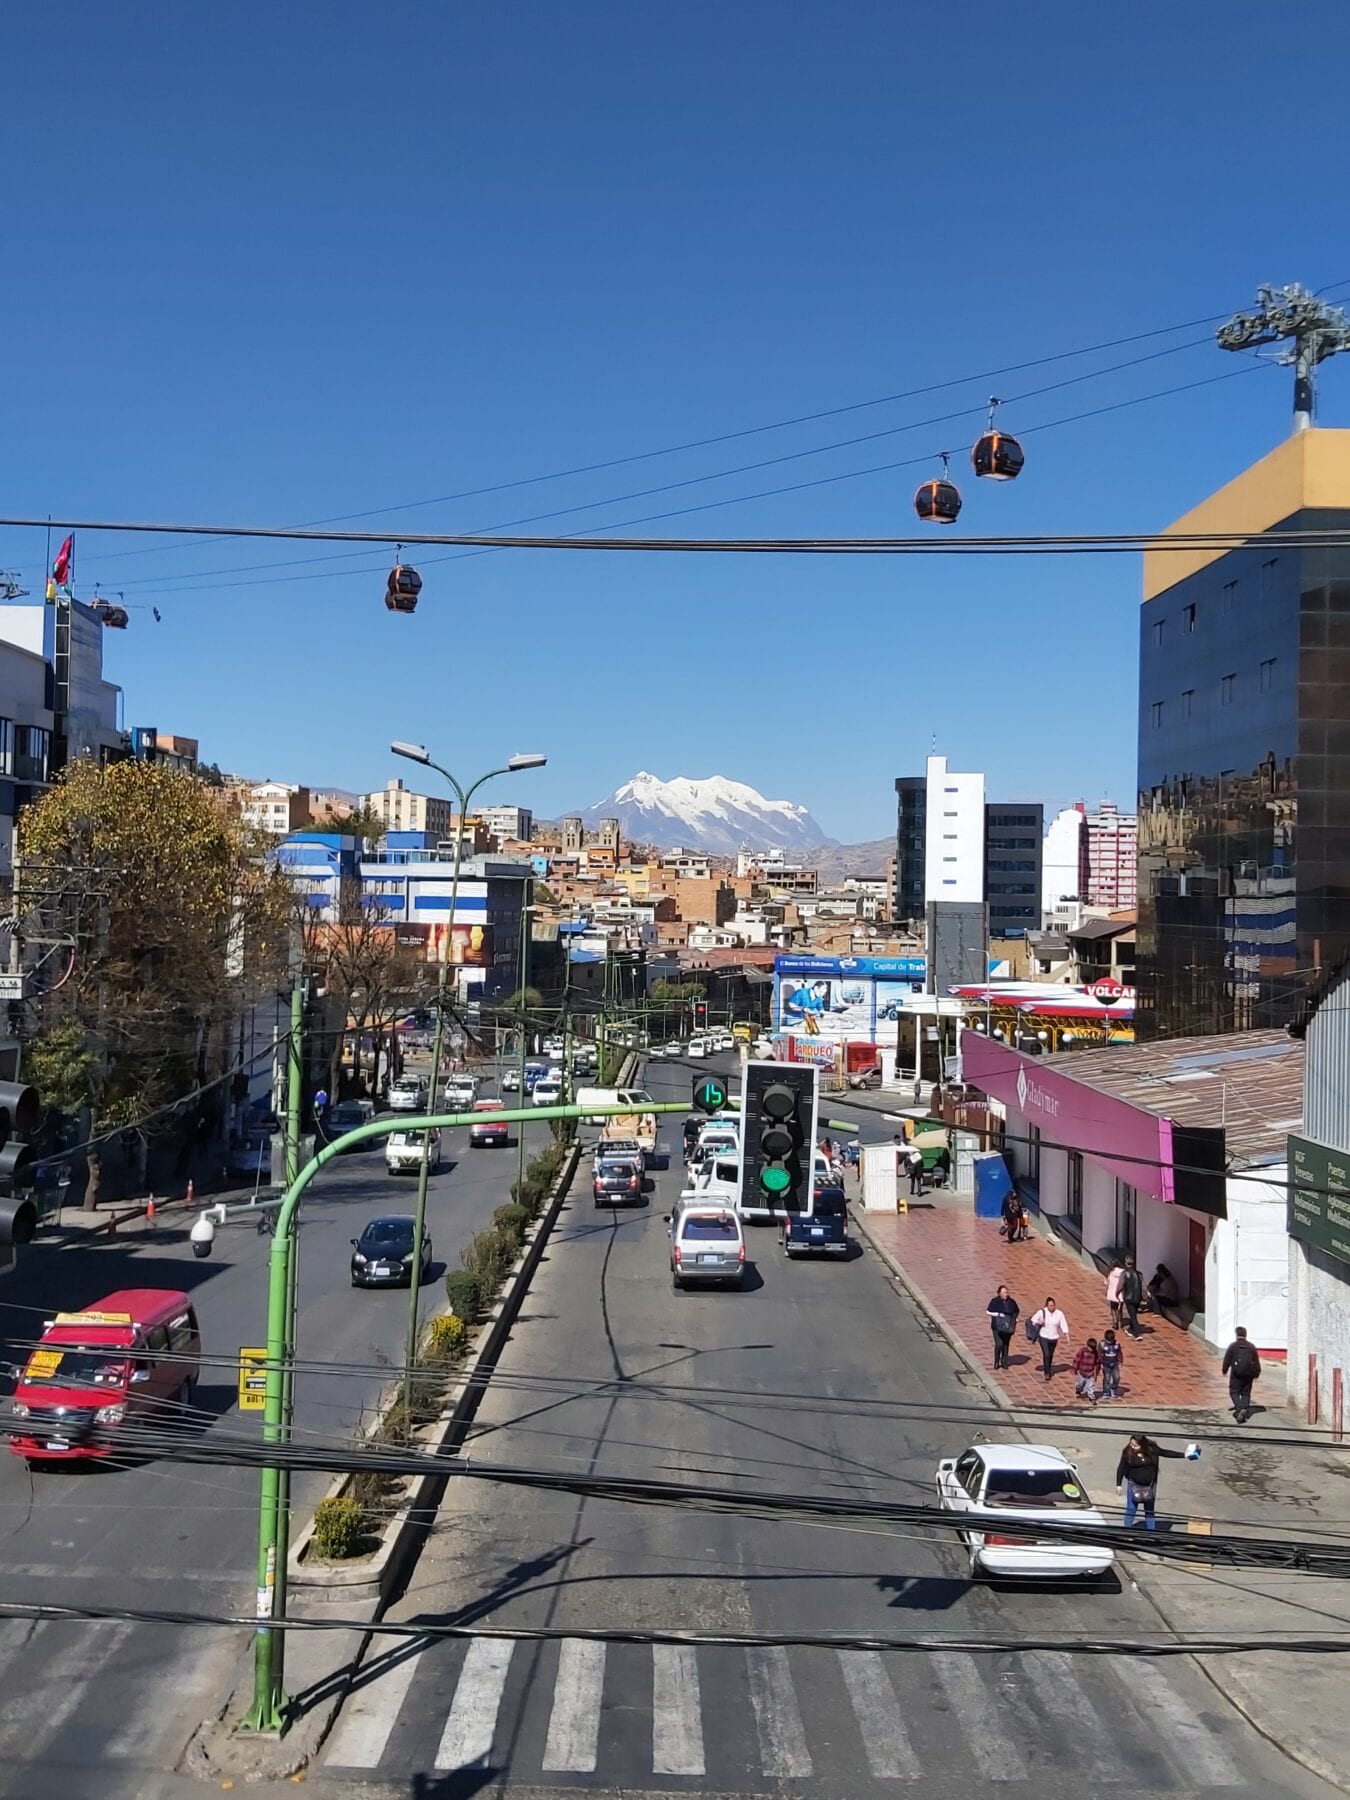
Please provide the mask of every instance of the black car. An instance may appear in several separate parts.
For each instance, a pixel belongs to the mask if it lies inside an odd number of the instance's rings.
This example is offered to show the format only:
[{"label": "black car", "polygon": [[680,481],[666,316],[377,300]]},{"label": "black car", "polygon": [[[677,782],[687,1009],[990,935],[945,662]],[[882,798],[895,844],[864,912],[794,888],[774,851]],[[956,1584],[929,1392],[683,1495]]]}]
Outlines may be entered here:
[{"label": "black car", "polygon": [[[370,1220],[359,1238],[352,1239],[351,1282],[353,1287],[407,1285],[411,1282],[414,1229],[415,1221],[411,1215],[389,1215]],[[432,1262],[432,1247],[429,1235],[424,1230],[422,1242],[422,1278],[426,1278]]]},{"label": "black car", "polygon": [[640,1162],[629,1158],[611,1157],[599,1157],[595,1161],[593,1175],[593,1193],[595,1206],[623,1204],[642,1205],[642,1170]]}]

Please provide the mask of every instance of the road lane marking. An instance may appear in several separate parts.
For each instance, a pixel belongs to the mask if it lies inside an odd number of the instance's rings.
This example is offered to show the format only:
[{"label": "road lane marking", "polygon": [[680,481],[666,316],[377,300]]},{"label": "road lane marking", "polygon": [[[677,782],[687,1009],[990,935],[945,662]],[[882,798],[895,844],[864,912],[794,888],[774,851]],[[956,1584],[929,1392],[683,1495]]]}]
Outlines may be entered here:
[{"label": "road lane marking", "polygon": [[698,1670],[694,1646],[657,1644],[653,1646],[653,1769],[655,1773],[703,1776],[705,1769]]},{"label": "road lane marking", "polygon": [[383,1669],[363,1680],[363,1671],[357,1670],[357,1683],[342,1709],[337,1728],[330,1739],[324,1760],[327,1765],[371,1769],[378,1766],[421,1658],[421,1650],[394,1640]]},{"label": "road lane marking", "polygon": [[542,1767],[545,1771],[591,1773],[596,1770],[606,1655],[605,1642],[570,1638],[561,1642],[553,1702]]},{"label": "road lane marking", "polygon": [[1192,1783],[1205,1786],[1239,1786],[1244,1780],[1213,1734],[1174,1687],[1166,1673],[1146,1657],[1135,1657],[1119,1676],[1131,1699],[1155,1730],[1161,1747],[1170,1754]]},{"label": "road lane marking", "polygon": [[1070,1657],[1062,1651],[1042,1650],[1027,1652],[1023,1659],[1035,1700],[1065,1726],[1070,1750],[1082,1772],[1101,1785],[1123,1781],[1122,1753],[1098,1711],[1077,1680]]},{"label": "road lane marking", "polygon": [[1004,1726],[994,1700],[977,1669],[974,1657],[967,1653],[944,1651],[931,1653],[930,1660],[952,1710],[960,1719],[971,1756],[986,1780],[1001,1782],[1025,1781],[1028,1777],[1025,1765],[1011,1734]]},{"label": "road lane marking", "polygon": [[880,1652],[840,1650],[836,1652],[841,1671],[862,1735],[870,1771],[875,1778],[917,1779],[921,1771],[907,1735],[894,1689]]},{"label": "road lane marking", "polygon": [[779,1646],[765,1646],[746,1649],[750,1688],[759,1739],[762,1772],[767,1776],[790,1777],[811,1777],[813,1770],[790,1671],[786,1648]]},{"label": "road lane marking", "polygon": [[491,1754],[497,1717],[515,1645],[513,1639],[475,1638],[470,1644],[434,1763],[436,1770],[464,1769],[487,1764]]}]

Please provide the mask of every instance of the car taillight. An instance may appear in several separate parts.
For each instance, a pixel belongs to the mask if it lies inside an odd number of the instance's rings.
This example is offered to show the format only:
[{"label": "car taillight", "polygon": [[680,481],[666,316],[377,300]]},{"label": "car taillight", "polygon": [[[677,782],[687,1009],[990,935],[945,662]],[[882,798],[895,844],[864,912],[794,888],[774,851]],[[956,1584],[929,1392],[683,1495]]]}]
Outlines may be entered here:
[{"label": "car taillight", "polygon": [[682,1260],[682,1251],[678,1244],[673,1247],[673,1261],[678,1265]]},{"label": "car taillight", "polygon": [[984,1540],[986,1547],[993,1546],[1025,1546],[1033,1541],[1024,1536],[1004,1534],[988,1533]]},{"label": "car taillight", "polygon": [[628,1184],[631,1190],[636,1190],[639,1184],[637,1177],[631,1177]]},{"label": "car taillight", "polygon": [[743,1242],[738,1249],[738,1261],[744,1263],[746,1259],[746,1251]]}]

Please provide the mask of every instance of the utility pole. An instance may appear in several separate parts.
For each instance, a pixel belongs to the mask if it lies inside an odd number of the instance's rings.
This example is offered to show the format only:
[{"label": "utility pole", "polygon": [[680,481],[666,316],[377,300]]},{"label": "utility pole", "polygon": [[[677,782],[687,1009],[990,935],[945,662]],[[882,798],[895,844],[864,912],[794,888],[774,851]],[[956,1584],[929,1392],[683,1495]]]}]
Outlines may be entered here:
[{"label": "utility pole", "polygon": [[[304,1063],[302,1046],[305,994],[305,975],[302,950],[298,944],[290,998],[290,1027],[287,1041],[286,1122],[284,1145],[284,1176],[287,1190],[294,1186],[301,1169],[300,1142]],[[282,1399],[282,1441],[289,1441],[293,1414],[294,1371],[297,1307],[297,1259],[291,1256],[287,1261],[285,1299],[289,1353],[281,1371]],[[284,1561],[274,1568],[273,1592],[276,1615],[285,1616],[287,1593],[287,1569]],[[289,1517],[289,1469],[277,1468],[277,1503],[280,1514]],[[274,1651],[277,1687],[284,1681],[285,1632],[277,1633]]]},{"label": "utility pole", "polygon": [[1238,314],[1216,332],[1219,347],[1231,351],[1242,351],[1277,342],[1292,341],[1292,348],[1275,359],[1279,364],[1295,368],[1293,422],[1295,433],[1311,428],[1315,411],[1315,369],[1323,360],[1350,348],[1350,318],[1342,308],[1328,305],[1296,282],[1278,289],[1267,283],[1258,288],[1256,311]]}]

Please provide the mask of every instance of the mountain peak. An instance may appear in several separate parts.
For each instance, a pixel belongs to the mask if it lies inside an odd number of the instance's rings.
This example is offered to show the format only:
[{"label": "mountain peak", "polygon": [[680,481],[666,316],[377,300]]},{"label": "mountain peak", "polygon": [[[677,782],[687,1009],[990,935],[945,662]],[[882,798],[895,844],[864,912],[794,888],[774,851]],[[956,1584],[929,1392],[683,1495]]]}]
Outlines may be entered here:
[{"label": "mountain peak", "polygon": [[830,842],[804,807],[790,801],[767,799],[752,787],[717,774],[696,778],[681,776],[665,781],[647,771],[640,771],[581,815],[589,826],[605,818],[617,818],[626,836],[667,848],[686,846],[729,855],[743,848],[803,850]]}]

